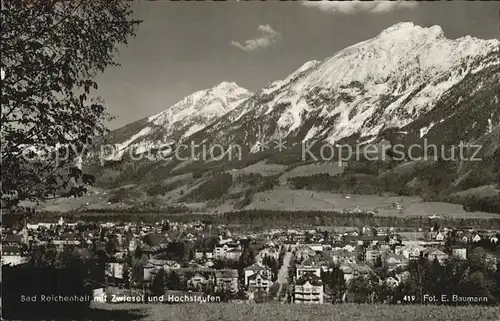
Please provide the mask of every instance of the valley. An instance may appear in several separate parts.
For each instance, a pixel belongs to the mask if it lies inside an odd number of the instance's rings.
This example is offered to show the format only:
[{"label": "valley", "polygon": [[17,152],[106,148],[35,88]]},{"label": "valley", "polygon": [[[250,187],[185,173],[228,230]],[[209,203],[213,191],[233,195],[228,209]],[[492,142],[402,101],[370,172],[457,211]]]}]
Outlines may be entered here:
[{"label": "valley", "polygon": [[[409,23],[399,23],[381,32],[376,37],[344,49],[321,61],[308,61],[283,80],[276,81],[253,93],[232,82],[223,82],[213,87],[195,92],[161,112],[116,129],[98,140],[83,164],[83,171],[94,176],[95,181],[82,198],[65,198],[46,202],[35,207],[47,212],[132,211],[143,207],[156,211],[178,208],[189,213],[224,213],[243,210],[373,212],[374,216],[484,218],[497,217],[500,211],[500,43],[496,40],[485,40],[468,37],[448,40],[439,26],[425,28]],[[345,155],[345,148],[326,160],[324,154],[337,146],[353,148],[356,152]],[[457,152],[464,142],[479,148]],[[441,61],[432,60],[437,54],[449,57]],[[471,156],[480,157],[480,161],[468,161]],[[191,143],[203,148],[190,150]]]}]

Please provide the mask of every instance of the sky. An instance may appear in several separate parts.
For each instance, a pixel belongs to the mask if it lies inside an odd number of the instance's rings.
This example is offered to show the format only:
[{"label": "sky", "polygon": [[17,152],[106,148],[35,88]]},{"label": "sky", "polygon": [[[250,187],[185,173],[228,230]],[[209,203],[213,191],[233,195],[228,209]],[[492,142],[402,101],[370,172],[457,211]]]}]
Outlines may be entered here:
[{"label": "sky", "polygon": [[229,81],[254,92],[264,87],[272,81],[282,79],[306,62],[312,60],[323,60],[341,49],[376,36],[382,30],[396,23],[408,21],[424,27],[438,25],[442,27],[446,37],[452,39],[468,35],[485,39],[500,38],[499,2],[469,2],[465,1],[433,2],[320,2],[313,3],[268,1],[230,2],[192,2],[152,1],[136,0],[132,5],[137,19],[143,20],[137,31],[137,36],[130,39],[129,44],[120,47],[116,60],[122,66],[109,68],[97,80],[99,87],[97,94],[104,99],[109,113],[116,118],[108,126],[112,130],[139,119],[159,113],[188,95],[200,90],[213,87],[224,81]]}]

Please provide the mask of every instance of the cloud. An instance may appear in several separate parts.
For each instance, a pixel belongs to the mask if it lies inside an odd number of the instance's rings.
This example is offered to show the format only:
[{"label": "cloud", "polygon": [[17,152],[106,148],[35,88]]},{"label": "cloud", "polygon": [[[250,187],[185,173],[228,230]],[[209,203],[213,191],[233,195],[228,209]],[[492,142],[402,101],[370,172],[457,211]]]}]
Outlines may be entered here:
[{"label": "cloud", "polygon": [[257,38],[253,39],[246,40],[243,44],[239,42],[233,41],[230,42],[230,45],[238,48],[245,51],[254,51],[262,48],[266,48],[278,40],[280,34],[273,29],[270,25],[259,25],[258,30],[261,34],[261,36]]},{"label": "cloud", "polygon": [[356,0],[354,1],[303,1],[302,4],[307,7],[316,8],[324,12],[333,13],[350,14],[354,14],[362,12],[375,13],[385,13],[402,9],[409,9],[414,8],[419,4],[415,1],[382,1],[378,0],[374,1],[362,1]]}]

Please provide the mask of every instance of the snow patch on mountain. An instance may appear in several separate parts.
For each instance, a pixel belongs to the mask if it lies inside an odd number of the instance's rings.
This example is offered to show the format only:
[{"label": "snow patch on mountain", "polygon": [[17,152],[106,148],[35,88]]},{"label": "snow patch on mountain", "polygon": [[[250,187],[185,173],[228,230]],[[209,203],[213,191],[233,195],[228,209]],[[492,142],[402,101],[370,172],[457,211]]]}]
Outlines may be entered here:
[{"label": "snow patch on mountain", "polygon": [[174,123],[186,120],[194,116],[200,116],[210,118],[218,117],[232,110],[252,94],[245,89],[240,87],[235,82],[224,82],[213,88],[199,91],[192,94],[162,112],[148,118],[148,121],[160,126]]},{"label": "snow patch on mountain", "polygon": [[150,127],[146,127],[142,129],[137,133],[135,134],[130,138],[122,143],[116,145],[117,149],[121,151],[122,150],[124,149],[132,143],[139,138],[148,134],[151,132],[151,128]]},{"label": "snow patch on mountain", "polygon": [[273,92],[285,86],[301,75],[303,73],[317,66],[320,62],[321,61],[313,60],[305,63],[300,67],[288,76],[283,80],[280,80],[272,82],[269,86],[261,90],[261,93],[265,95]]}]

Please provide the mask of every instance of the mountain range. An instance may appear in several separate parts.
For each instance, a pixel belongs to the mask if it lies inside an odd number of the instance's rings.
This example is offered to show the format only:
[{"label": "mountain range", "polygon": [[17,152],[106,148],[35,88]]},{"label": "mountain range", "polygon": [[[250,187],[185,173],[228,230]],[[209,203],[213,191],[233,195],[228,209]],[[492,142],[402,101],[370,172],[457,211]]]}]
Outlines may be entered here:
[{"label": "mountain range", "polygon": [[[458,142],[462,138],[478,138],[491,126],[500,122],[499,94],[500,42],[496,40],[482,40],[468,36],[454,40],[446,39],[440,26],[426,28],[406,22],[392,26],[373,38],[344,49],[322,61],[308,61],[283,80],[275,81],[265,88],[253,93],[232,83],[224,82],[210,89],[198,91],[158,114],[138,121],[112,132],[108,138],[110,143],[118,144],[120,151],[133,147],[140,153],[163,142],[196,139],[210,140],[228,144],[238,142],[256,151],[256,141],[280,137],[296,142],[307,140],[322,140],[330,142],[338,142],[350,137],[356,137],[365,140],[379,135],[389,128],[408,129],[422,137],[431,136],[441,128],[454,128],[447,123],[456,122],[465,113],[469,121],[449,140]],[[470,111],[480,110],[479,114]]]},{"label": "mountain range", "polygon": [[[500,42],[494,39],[484,40],[468,36],[456,39],[447,39],[440,26],[422,27],[409,22],[402,22],[387,28],[373,38],[346,48],[323,60],[306,62],[284,79],[275,81],[253,93],[232,82],[222,82],[214,87],[193,93],[157,115],[149,116],[111,132],[102,142],[116,146],[117,152],[107,159],[110,165],[98,170],[101,180],[113,181],[113,188],[142,179],[149,184],[148,179],[158,182],[189,171],[179,171],[189,163],[193,173],[203,162],[195,161],[160,161],[154,158],[132,165],[125,153],[142,154],[168,143],[190,142],[226,145],[239,144],[250,159],[270,161],[270,157],[253,157],[261,152],[260,145],[263,141],[284,140],[290,150],[307,141],[321,141],[333,144],[341,143],[362,144],[387,140],[391,142],[420,143],[424,140],[449,147],[464,142],[470,143],[479,142],[486,146],[482,154],[493,158],[487,170],[493,175],[487,184],[500,185],[497,162],[500,141]],[[452,182],[471,174],[471,165],[460,166],[456,170]],[[245,165],[251,165],[252,161],[246,160]]]}]

